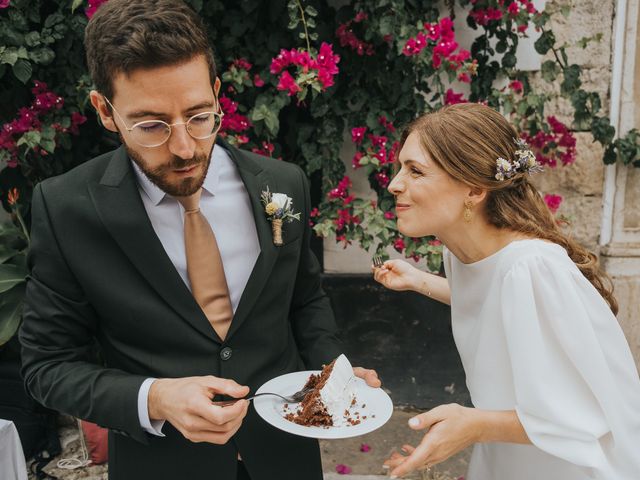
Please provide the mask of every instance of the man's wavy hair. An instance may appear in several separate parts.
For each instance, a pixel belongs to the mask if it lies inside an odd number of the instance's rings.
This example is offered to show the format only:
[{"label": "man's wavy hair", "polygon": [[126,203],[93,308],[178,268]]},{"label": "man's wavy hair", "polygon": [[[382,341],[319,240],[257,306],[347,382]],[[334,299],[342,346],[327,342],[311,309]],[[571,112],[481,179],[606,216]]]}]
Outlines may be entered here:
[{"label": "man's wavy hair", "polygon": [[113,99],[114,94],[113,79],[120,74],[127,75],[138,69],[147,69],[184,63],[199,55],[204,56],[209,66],[210,77],[212,86],[216,78],[216,70],[213,50],[209,42],[204,25],[196,13],[186,4],[180,0],[111,0],[102,5],[90,20],[85,31],[85,47],[88,70],[97,90],[108,98]]}]

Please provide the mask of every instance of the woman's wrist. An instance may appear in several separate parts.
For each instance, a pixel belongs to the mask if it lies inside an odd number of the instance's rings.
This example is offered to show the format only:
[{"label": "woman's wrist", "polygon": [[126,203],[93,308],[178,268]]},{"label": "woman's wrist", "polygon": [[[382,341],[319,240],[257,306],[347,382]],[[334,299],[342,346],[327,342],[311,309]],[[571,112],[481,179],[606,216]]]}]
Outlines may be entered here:
[{"label": "woman's wrist", "polygon": [[416,288],[414,289],[416,292],[426,296],[431,297],[432,295],[431,287],[430,283],[430,274],[416,269],[417,273],[415,282]]},{"label": "woman's wrist", "polygon": [[502,411],[480,410],[474,408],[473,428],[475,441],[478,443],[501,442],[524,444],[531,444],[530,440],[527,435],[514,410],[508,411]]}]

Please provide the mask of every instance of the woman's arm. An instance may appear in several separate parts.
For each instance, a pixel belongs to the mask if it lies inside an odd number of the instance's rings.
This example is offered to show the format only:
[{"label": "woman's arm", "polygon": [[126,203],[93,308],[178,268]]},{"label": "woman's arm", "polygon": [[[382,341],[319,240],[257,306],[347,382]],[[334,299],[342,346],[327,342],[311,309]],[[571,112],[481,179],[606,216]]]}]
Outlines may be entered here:
[{"label": "woman's arm", "polygon": [[385,262],[382,267],[373,267],[374,279],[389,289],[400,291],[412,290],[439,301],[446,304],[450,305],[450,289],[447,279],[436,275],[419,270],[403,260],[390,260]]},{"label": "woman's arm", "polygon": [[409,426],[415,430],[427,430],[420,444],[416,447],[406,445],[402,448],[409,456],[405,456],[395,453],[383,464],[391,469],[391,478],[403,476],[412,471],[434,465],[443,461],[471,445],[478,443],[494,442],[526,444],[531,443],[515,411],[490,411],[466,407],[456,404],[448,404],[439,406],[409,420]]}]

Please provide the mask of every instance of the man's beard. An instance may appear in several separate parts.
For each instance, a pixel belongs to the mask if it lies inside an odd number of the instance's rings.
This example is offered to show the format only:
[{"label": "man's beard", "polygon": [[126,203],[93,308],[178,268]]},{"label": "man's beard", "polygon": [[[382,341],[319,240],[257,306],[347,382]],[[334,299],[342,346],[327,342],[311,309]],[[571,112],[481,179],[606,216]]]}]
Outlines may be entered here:
[{"label": "man's beard", "polygon": [[[197,192],[202,186],[206,177],[211,159],[211,155],[197,153],[190,159],[186,159],[173,155],[170,163],[153,168],[149,168],[139,153],[124,144],[129,157],[133,160],[149,180],[163,191],[168,194],[175,197],[189,196]],[[198,177],[188,177],[172,182],[168,179],[173,169],[183,169],[197,165],[202,165],[203,171]]]}]

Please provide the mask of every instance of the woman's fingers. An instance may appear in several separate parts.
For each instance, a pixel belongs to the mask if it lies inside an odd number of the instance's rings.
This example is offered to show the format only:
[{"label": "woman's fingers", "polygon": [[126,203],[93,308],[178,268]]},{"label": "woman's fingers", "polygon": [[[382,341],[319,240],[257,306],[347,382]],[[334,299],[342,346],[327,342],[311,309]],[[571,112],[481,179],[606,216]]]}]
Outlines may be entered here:
[{"label": "woman's fingers", "polygon": [[401,463],[391,471],[391,478],[399,478],[415,470],[427,468],[431,465],[429,461],[431,450],[430,442],[429,442],[426,436],[417,448],[413,449],[408,457],[404,457]]}]

